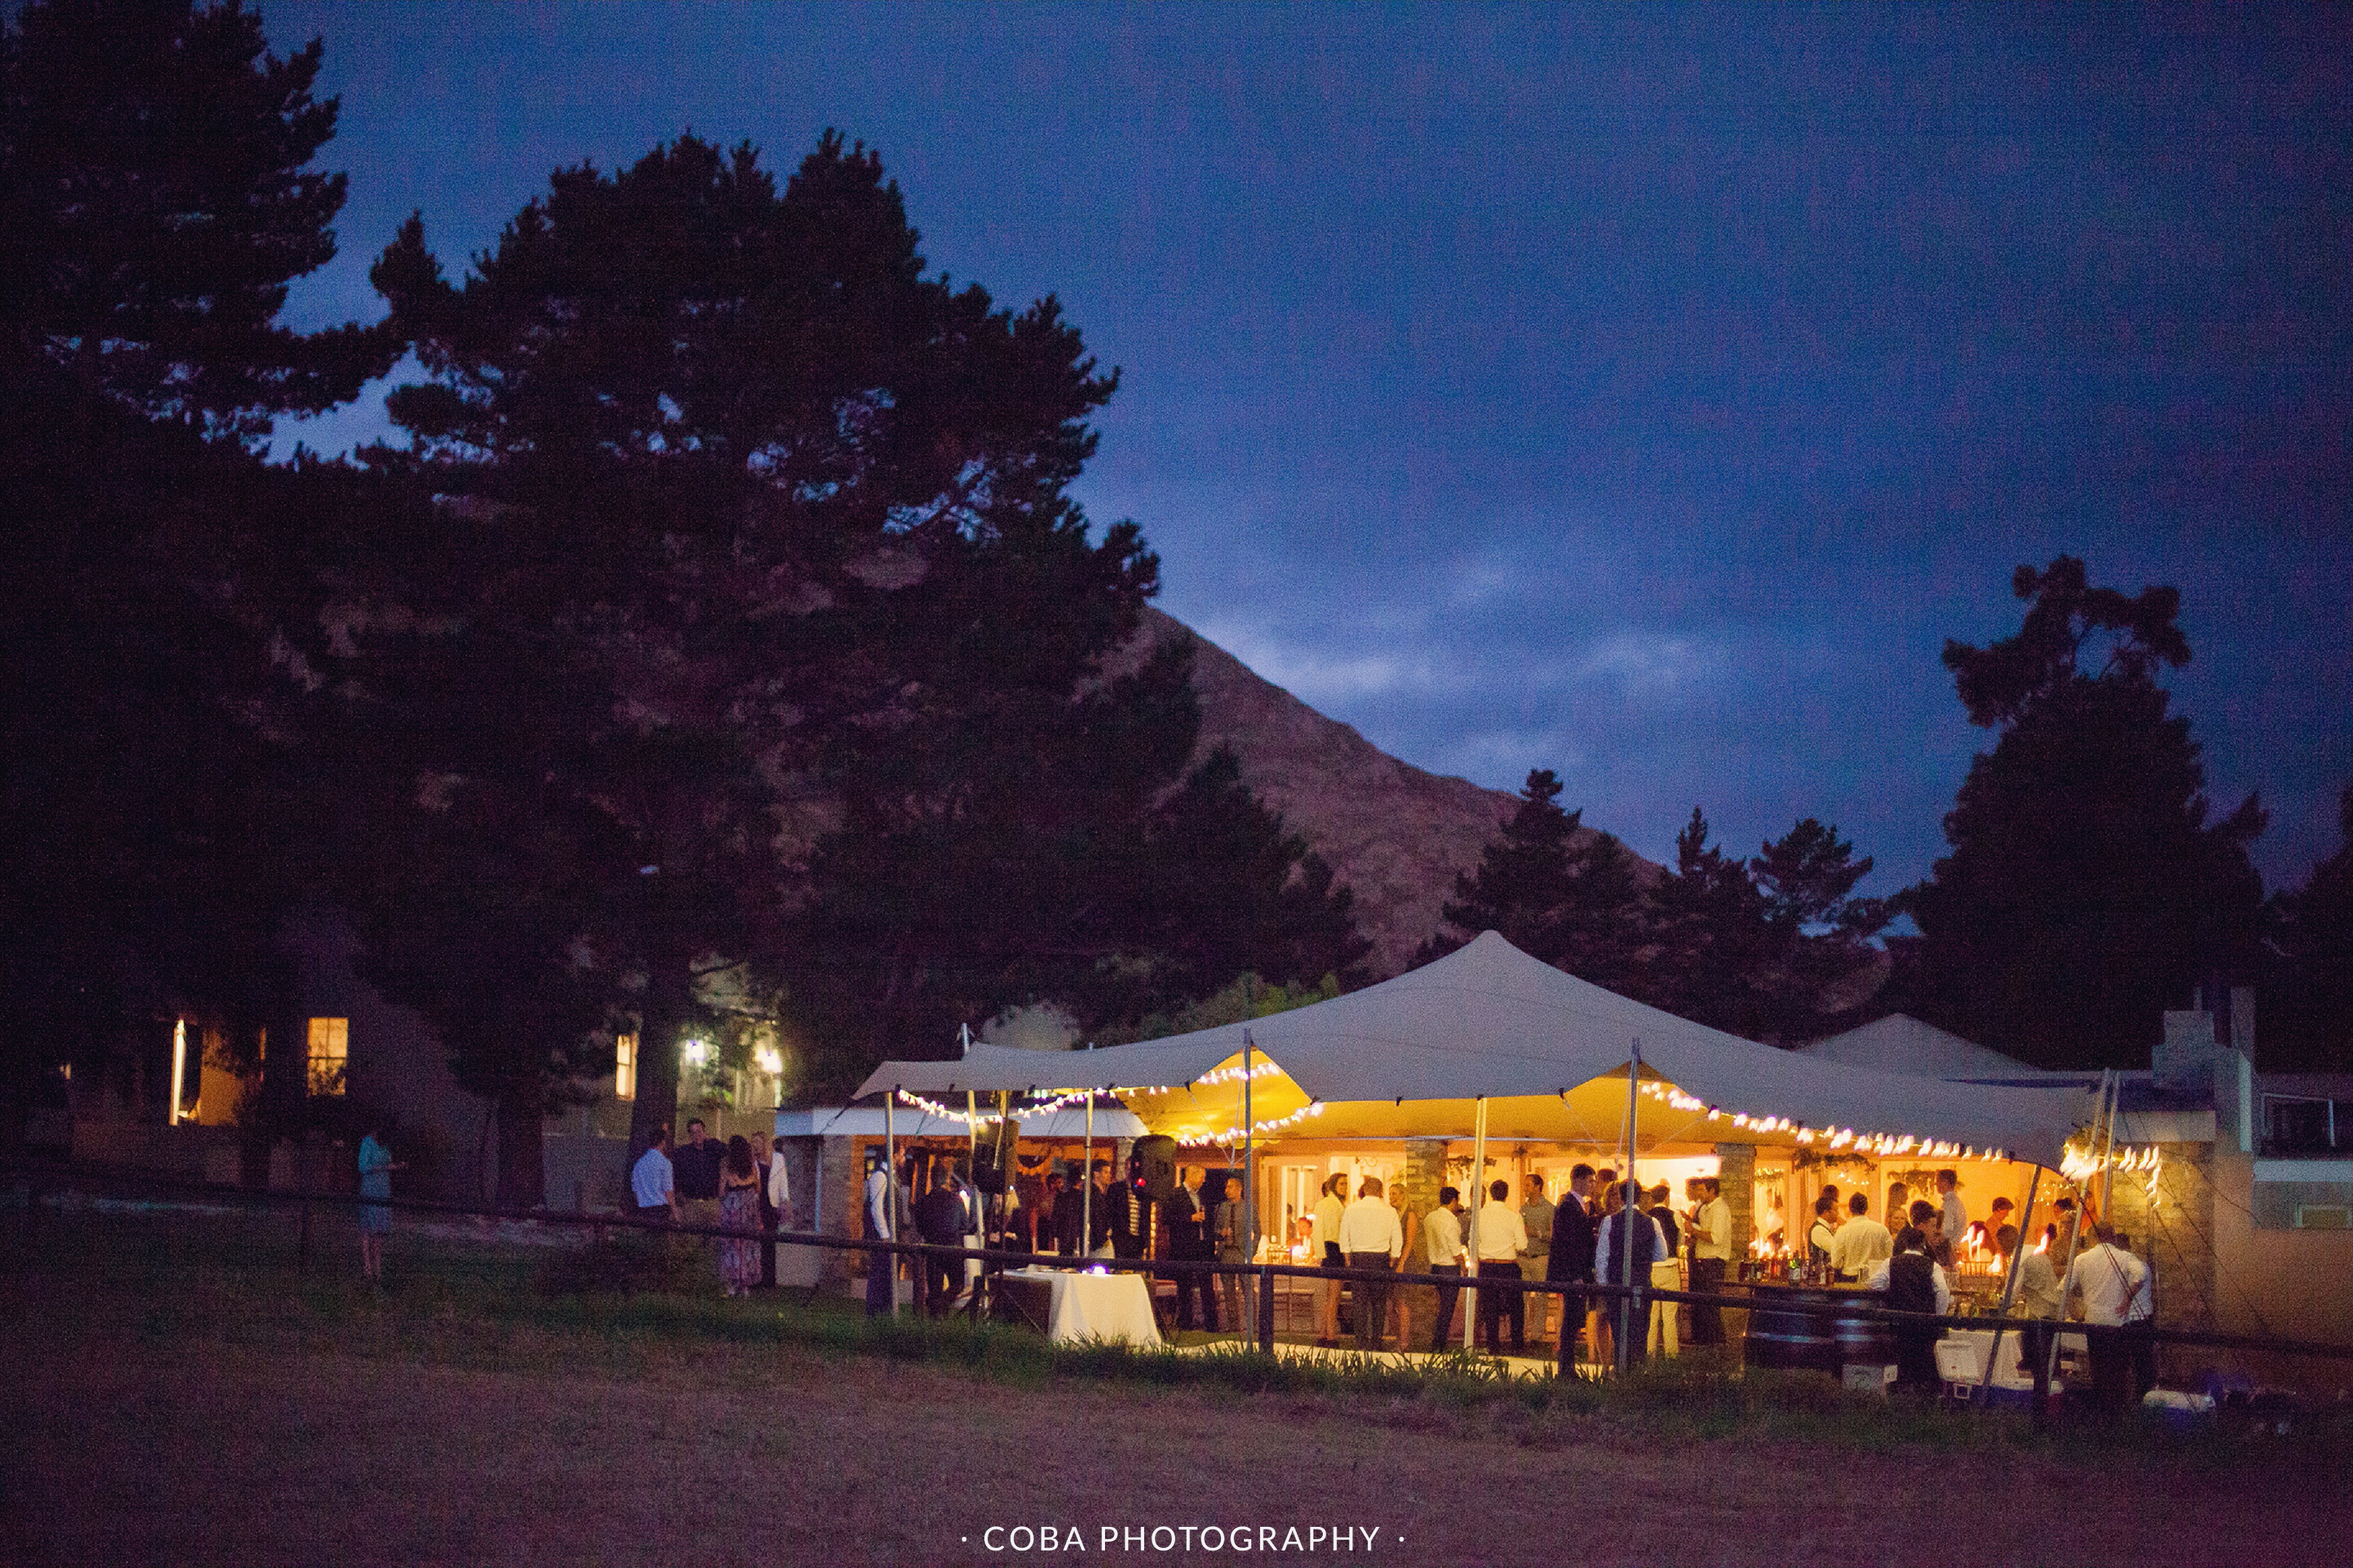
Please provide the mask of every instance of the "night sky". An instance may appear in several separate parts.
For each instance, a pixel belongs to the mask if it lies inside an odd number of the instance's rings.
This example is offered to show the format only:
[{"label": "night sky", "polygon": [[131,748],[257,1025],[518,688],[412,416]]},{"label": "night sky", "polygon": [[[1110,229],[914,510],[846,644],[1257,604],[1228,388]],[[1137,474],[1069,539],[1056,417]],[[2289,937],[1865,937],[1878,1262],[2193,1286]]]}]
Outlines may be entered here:
[{"label": "night sky", "polygon": [[[1588,817],[1659,859],[1696,803],[1739,851],[1810,814],[1834,821],[1879,862],[1867,891],[1925,876],[1969,757],[1991,738],[1968,725],[1937,656],[1947,635],[1978,643],[2016,628],[2011,568],[2074,552],[2105,586],[2178,585],[2195,662],[2168,679],[2204,747],[2219,808],[2259,788],[2274,817],[2254,857],[2274,889],[2336,847],[2335,803],[2353,760],[2353,9],[1609,7],[552,7],[274,4],[261,10],[280,53],[321,32],[343,129],[322,160],[352,174],[339,260],[297,289],[297,325],[381,316],[364,271],[412,207],[453,272],[565,163],[627,163],[679,132],[755,143],[784,174],[830,125],[877,148],[905,193],[929,262],[1015,306],[1051,291],[1124,380],[1080,495],[1099,521],[1134,516],[1165,559],[1162,606],[1400,758],[1506,789],[1549,765]],[[375,400],[282,435],[332,451],[384,427]]]}]

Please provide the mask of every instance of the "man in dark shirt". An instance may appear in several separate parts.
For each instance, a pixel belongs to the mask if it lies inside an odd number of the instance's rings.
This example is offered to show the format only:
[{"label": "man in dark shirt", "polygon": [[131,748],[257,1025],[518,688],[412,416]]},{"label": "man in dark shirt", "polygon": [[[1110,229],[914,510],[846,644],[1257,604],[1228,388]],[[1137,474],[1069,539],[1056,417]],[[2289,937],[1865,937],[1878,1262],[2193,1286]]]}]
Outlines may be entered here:
[{"label": "man in dark shirt", "polygon": [[722,1167],[726,1152],[724,1144],[705,1136],[705,1125],[701,1119],[691,1119],[688,1124],[689,1141],[678,1146],[672,1156],[676,1187],[683,1224],[712,1226],[717,1226]]},{"label": "man in dark shirt", "polygon": [[[1588,1201],[1596,1176],[1592,1167],[1580,1163],[1572,1169],[1568,1192],[1556,1208],[1550,1250],[1546,1261],[1546,1279],[1558,1282],[1581,1283],[1592,1281],[1595,1238]],[[1565,1342],[1577,1333],[1588,1313],[1587,1300],[1579,1291],[1563,1292],[1561,1335]],[[1592,1359],[1595,1343],[1589,1332],[1586,1340],[1588,1358]]]},{"label": "man in dark shirt", "polygon": [[[1208,1210],[1201,1189],[1201,1171],[1187,1166],[1179,1172],[1179,1186],[1166,1206],[1172,1259],[1191,1262],[1210,1260],[1211,1251],[1207,1228]],[[1187,1270],[1174,1273],[1176,1294],[1176,1327],[1181,1331],[1196,1327],[1195,1303],[1198,1299],[1201,1316],[1200,1326],[1214,1333],[1219,1327],[1215,1294],[1208,1272]]]},{"label": "man in dark shirt", "polygon": [[[915,1205],[915,1218],[923,1242],[937,1247],[963,1247],[968,1210],[951,1169],[943,1162],[934,1165],[933,1185]],[[963,1270],[961,1260],[929,1253],[922,1258],[927,1313],[934,1318],[944,1317],[957,1294]]]},{"label": "man in dark shirt", "polygon": [[1057,1182],[1062,1184],[1053,1199],[1051,1229],[1057,1252],[1065,1260],[1074,1259],[1083,1253],[1082,1234],[1084,1210],[1084,1194],[1065,1177],[1058,1175],[1050,1181],[1050,1188]]}]

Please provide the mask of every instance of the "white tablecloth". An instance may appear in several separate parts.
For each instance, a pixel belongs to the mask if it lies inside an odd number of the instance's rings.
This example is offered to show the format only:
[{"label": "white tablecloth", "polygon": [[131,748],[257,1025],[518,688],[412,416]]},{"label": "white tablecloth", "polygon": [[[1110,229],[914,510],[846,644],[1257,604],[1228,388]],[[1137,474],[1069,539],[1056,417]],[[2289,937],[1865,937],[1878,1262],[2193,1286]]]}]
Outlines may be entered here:
[{"label": "white tablecloth", "polygon": [[[1982,1379],[1986,1357],[1993,1343],[1994,1331],[1950,1330],[1943,1337],[1939,1350],[1939,1370],[1959,1373],[1957,1381],[1974,1383]],[[2014,1321],[2003,1336],[2002,1356],[1992,1383],[1998,1387],[2021,1388],[2031,1386],[2031,1373],[2017,1370],[2026,1352],[2025,1337]],[[2057,1336],[2063,1354],[2083,1355],[2084,1340],[2080,1332],[2062,1332]]]},{"label": "white tablecloth", "polygon": [[1058,1269],[1008,1270],[1005,1278],[1044,1282],[1051,1288],[1047,1337],[1055,1342],[1093,1339],[1125,1342],[1141,1347],[1155,1347],[1163,1343],[1154,1316],[1146,1278],[1137,1272],[1078,1272]]}]

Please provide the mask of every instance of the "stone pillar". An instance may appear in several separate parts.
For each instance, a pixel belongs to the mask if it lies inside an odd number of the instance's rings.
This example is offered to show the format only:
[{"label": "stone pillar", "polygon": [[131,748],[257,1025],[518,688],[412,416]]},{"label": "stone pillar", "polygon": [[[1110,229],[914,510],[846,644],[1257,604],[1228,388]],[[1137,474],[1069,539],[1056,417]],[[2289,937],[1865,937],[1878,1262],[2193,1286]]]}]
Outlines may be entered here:
[{"label": "stone pillar", "polygon": [[[862,1236],[861,1215],[864,1170],[854,1138],[848,1136],[822,1136],[817,1140],[818,1184],[822,1190],[812,1194],[812,1205],[821,1204],[823,1212],[812,1214],[811,1224],[819,1233],[847,1237]],[[820,1277],[826,1280],[863,1279],[864,1254],[828,1248]]]},{"label": "stone pillar", "polygon": [[[1438,1206],[1438,1193],[1446,1183],[1446,1140],[1435,1138],[1408,1139],[1404,1169],[1405,1209],[1407,1215],[1425,1217]],[[1434,1287],[1414,1287],[1408,1306],[1418,1332],[1426,1345],[1430,1325],[1433,1324],[1437,1304]],[[1429,1268],[1427,1247],[1423,1245],[1403,1261],[1407,1272],[1427,1272]],[[1458,1307],[1458,1327],[1462,1309]]]},{"label": "stone pillar", "polygon": [[1756,1237],[1754,1184],[1757,1149],[1753,1144],[1720,1142],[1715,1146],[1719,1158],[1722,1197],[1730,1211],[1732,1225],[1731,1245],[1736,1275],[1737,1262],[1747,1256],[1747,1248]]}]

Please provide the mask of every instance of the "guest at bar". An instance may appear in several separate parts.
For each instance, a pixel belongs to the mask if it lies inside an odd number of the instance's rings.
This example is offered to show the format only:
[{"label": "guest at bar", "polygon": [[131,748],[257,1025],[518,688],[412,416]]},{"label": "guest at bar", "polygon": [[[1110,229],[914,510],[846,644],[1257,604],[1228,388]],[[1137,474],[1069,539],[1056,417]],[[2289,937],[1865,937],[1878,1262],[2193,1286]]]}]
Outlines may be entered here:
[{"label": "guest at bar", "polygon": [[[1430,1273],[1460,1279],[1465,1271],[1465,1252],[1461,1218],[1463,1212],[1459,1188],[1448,1184],[1439,1192],[1439,1205],[1422,1223],[1424,1250]],[[1432,1353],[1444,1353],[1451,1338],[1454,1315],[1461,1291],[1459,1284],[1436,1287],[1437,1300],[1435,1323],[1430,1346]],[[1581,1201],[1577,1212],[1582,1215]]]},{"label": "guest at bar", "polygon": [[[1894,1238],[1894,1255],[1873,1272],[1865,1287],[1885,1294],[1884,1306],[1894,1310],[1947,1315],[1951,1311],[1952,1296],[1946,1271],[1930,1257],[1928,1238],[1918,1226],[1908,1226]],[[1893,1326],[1897,1352],[1897,1385],[1931,1396],[1937,1392],[1940,1382],[1935,1363],[1935,1346],[1943,1334],[1939,1325],[1898,1322]]]},{"label": "guest at bar", "polygon": [[[1628,1183],[1610,1188],[1609,1211],[1597,1232],[1596,1266],[1598,1278],[1603,1284],[1648,1284],[1653,1265],[1666,1255],[1664,1237],[1657,1224],[1639,1208],[1640,1194],[1629,1192]],[[1634,1315],[1625,1348],[1629,1362],[1641,1360],[1645,1354],[1646,1325],[1641,1314]],[[1616,1316],[1620,1310],[1620,1301],[1613,1300],[1604,1305],[1604,1315]]]},{"label": "guest at bar", "polygon": [[[1649,1283],[1662,1289],[1681,1290],[1683,1284],[1679,1253],[1681,1225],[1669,1203],[1670,1190],[1664,1183],[1649,1189],[1642,1207],[1660,1229],[1665,1250],[1652,1264]],[[1680,1355],[1680,1302],[1662,1300],[1652,1303],[1646,1345],[1651,1353],[1674,1357]]]},{"label": "guest at bar", "polygon": [[[2031,1249],[2017,1261],[2018,1283],[2011,1315],[2040,1320],[2055,1320],[2062,1315],[2063,1299],[2055,1268],[2046,1253]],[[2003,1225],[1996,1234],[1996,1241],[2006,1278],[2020,1243],[2020,1233],[2014,1225]]]},{"label": "guest at bar", "polygon": [[1891,1257],[1893,1237],[1910,1224],[1910,1196],[1906,1184],[1899,1181],[1891,1183],[1883,1213],[1886,1225],[1891,1233]]},{"label": "guest at bar", "polygon": [[[1338,1239],[1338,1227],[1345,1207],[1346,1173],[1334,1172],[1325,1178],[1314,1208],[1309,1236],[1310,1263],[1316,1267],[1336,1271],[1345,1266]],[[1344,1285],[1337,1278],[1315,1280],[1318,1331],[1315,1345],[1324,1348],[1337,1347],[1338,1313]]]},{"label": "guest at bar", "polygon": [[1049,1192],[1050,1195],[1050,1226],[1055,1252],[1065,1260],[1078,1258],[1083,1252],[1082,1233],[1085,1226],[1085,1194],[1071,1183],[1066,1174],[1059,1172],[1049,1177]]},{"label": "guest at bar", "polygon": [[[1732,1256],[1732,1223],[1729,1208],[1722,1197],[1720,1178],[1702,1177],[1703,1204],[1693,1217],[1693,1247],[1691,1289],[1694,1293],[1712,1294],[1722,1290]],[[1692,1314],[1692,1342],[1696,1345],[1720,1345],[1726,1342],[1720,1308],[1713,1301],[1694,1304]]]},{"label": "guest at bar", "polygon": [[1858,1281],[1894,1255],[1893,1237],[1885,1226],[1869,1217],[1867,1195],[1859,1190],[1849,1198],[1850,1218],[1838,1231],[1831,1248],[1831,1267],[1841,1280]]},{"label": "guest at bar", "polygon": [[[2117,1243],[2116,1233],[2105,1224],[2094,1224],[2091,1232],[2096,1241],[2076,1257],[2064,1279],[2063,1299],[2082,1298],[2086,1326],[2118,1328],[2148,1316],[2143,1300],[2151,1282],[2148,1268]],[[2087,1335],[2094,1407],[2110,1419],[2121,1413],[2134,1396],[2132,1349],[2124,1336],[2096,1333]]]},{"label": "guest at bar", "polygon": [[[1404,1252],[1404,1235],[1396,1212],[1384,1198],[1384,1184],[1377,1177],[1364,1177],[1357,1198],[1344,1210],[1339,1240],[1350,1269],[1390,1271]],[[1388,1287],[1385,1282],[1356,1281],[1358,1306],[1356,1315],[1358,1349],[1367,1351],[1383,1349]]]},{"label": "guest at bar", "polygon": [[[1534,1282],[1546,1279],[1556,1206],[1546,1194],[1545,1177],[1533,1173],[1525,1177],[1521,1215],[1529,1244],[1521,1262],[1524,1278]],[[1551,1297],[1547,1294],[1538,1294],[1524,1299],[1535,1314],[1535,1337],[1540,1341],[1550,1339]]]},{"label": "guest at bar", "polygon": [[1819,1268],[1831,1262],[1835,1243],[1838,1222],[1836,1191],[1827,1187],[1815,1201],[1812,1222],[1808,1234],[1808,1257],[1810,1263]]},{"label": "guest at bar", "polygon": [[[1510,1205],[1510,1183],[1497,1178],[1489,1185],[1489,1202],[1474,1214],[1472,1226],[1477,1258],[1477,1275],[1480,1279],[1524,1278],[1519,1260],[1529,1239],[1520,1213]],[[1477,1293],[1480,1342],[1490,1354],[1501,1355],[1501,1324],[1505,1318],[1510,1319],[1514,1355],[1525,1355],[1524,1296],[1517,1290],[1482,1288]]]},{"label": "guest at bar", "polygon": [[[1184,1262],[1208,1261],[1212,1258],[1207,1230],[1208,1210],[1201,1189],[1202,1173],[1199,1168],[1187,1166],[1179,1171],[1179,1184],[1167,1207],[1172,1259]],[[1174,1271],[1176,1294],[1176,1328],[1183,1331],[1196,1328],[1196,1301],[1200,1311],[1200,1326],[1213,1332],[1219,1328],[1215,1294],[1206,1272],[1189,1269]]]},{"label": "guest at bar", "polygon": [[1949,1250],[1966,1246],[1969,1227],[1967,1207],[1958,1192],[1959,1181],[1956,1170],[1944,1169],[1937,1171],[1936,1178],[1941,1211],[1941,1232]]},{"label": "guest at bar", "polygon": [[[1398,1272],[1418,1271],[1412,1261],[1421,1254],[1421,1216],[1406,1209],[1404,1183],[1397,1181],[1389,1185],[1387,1197],[1398,1215],[1405,1241],[1405,1250],[1395,1262]],[[1410,1348],[1412,1290],[1392,1286],[1388,1289],[1390,1333],[1400,1352]]]},{"label": "guest at bar", "polygon": [[[1596,1173],[1591,1166],[1580,1163],[1572,1168],[1567,1192],[1556,1208],[1551,1246],[1547,1256],[1546,1277],[1551,1281],[1571,1283],[1591,1283],[1595,1240],[1593,1222],[1586,1205]],[[1577,1332],[1581,1323],[1585,1327],[1588,1360],[1593,1359],[1595,1324],[1587,1321],[1588,1298],[1581,1292],[1571,1290],[1562,1292],[1560,1334],[1565,1338]]]},{"label": "guest at bar", "polygon": [[1941,1267],[1950,1267],[1952,1263],[1951,1241],[1942,1231],[1942,1212],[1936,1205],[1923,1199],[1913,1201],[1909,1209],[1910,1226],[1921,1231],[1928,1247],[1931,1258]]},{"label": "guest at bar", "polygon": [[[1242,1201],[1243,1184],[1240,1176],[1229,1174],[1224,1180],[1221,1200],[1210,1208],[1209,1233],[1217,1261],[1236,1264],[1249,1262],[1249,1223]],[[1255,1333],[1256,1279],[1240,1274],[1228,1272],[1218,1275],[1219,1290],[1227,1318],[1246,1338]]]}]

